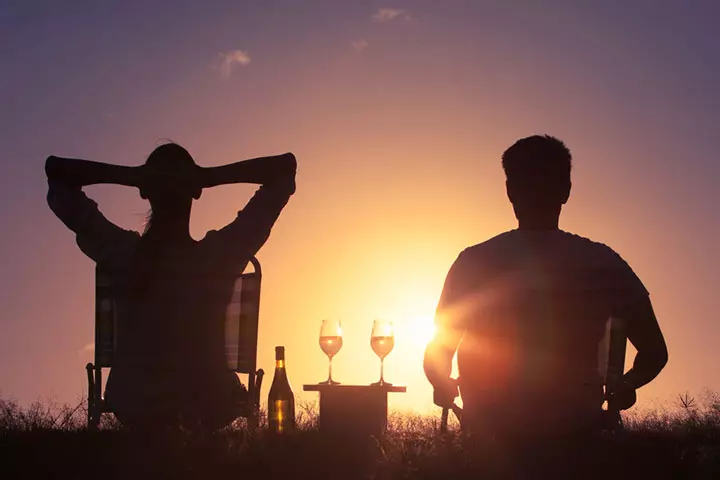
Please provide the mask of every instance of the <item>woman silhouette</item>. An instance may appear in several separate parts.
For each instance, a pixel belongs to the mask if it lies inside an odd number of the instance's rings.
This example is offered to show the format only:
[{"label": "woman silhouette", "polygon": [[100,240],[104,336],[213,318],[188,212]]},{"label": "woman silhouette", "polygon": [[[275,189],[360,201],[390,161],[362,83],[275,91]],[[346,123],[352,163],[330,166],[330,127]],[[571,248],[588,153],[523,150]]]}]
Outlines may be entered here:
[{"label": "woman silhouette", "polygon": [[[224,356],[224,317],[237,275],[267,240],[273,225],[295,189],[296,160],[292,153],[243,161],[224,166],[207,168],[199,167],[184,147],[171,143],[156,147],[143,166],[131,167],[50,156],[45,163],[49,186],[48,202],[54,213],[74,232],[79,248],[100,266],[126,273],[118,283],[117,315],[118,319],[114,364],[108,378],[105,399],[122,423],[132,428],[180,425],[215,429],[225,425],[238,416],[238,405],[246,391],[233,371],[228,368]],[[200,197],[202,189],[230,183],[253,183],[262,185],[234,221],[219,231],[211,231],[199,242],[190,237],[189,225],[192,202]],[[125,230],[108,221],[97,208],[97,204],[83,193],[82,187],[96,184],[116,184],[139,188],[141,197],[150,201],[151,212],[144,233]]]}]

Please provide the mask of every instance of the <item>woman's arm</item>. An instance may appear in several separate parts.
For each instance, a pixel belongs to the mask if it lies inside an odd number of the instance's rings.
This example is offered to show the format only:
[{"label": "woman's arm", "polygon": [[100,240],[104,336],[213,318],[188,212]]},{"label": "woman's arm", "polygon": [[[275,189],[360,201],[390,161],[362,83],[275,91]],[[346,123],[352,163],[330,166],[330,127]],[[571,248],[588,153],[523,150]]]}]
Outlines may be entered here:
[{"label": "woman's arm", "polygon": [[51,156],[46,159],[45,170],[49,181],[77,188],[89,185],[100,184],[114,184],[135,187],[139,187],[141,180],[141,167],[120,166],[85,160],[64,158]]},{"label": "woman's arm", "polygon": [[292,152],[280,155],[250,159],[223,166],[200,168],[200,181],[202,189],[220,185],[238,183],[252,183],[264,185],[281,184],[286,184],[294,189],[294,181],[296,169],[296,160]]},{"label": "woman's arm", "polygon": [[199,176],[203,188],[230,183],[256,183],[261,185],[245,207],[238,214],[236,219],[221,230],[208,234],[207,239],[216,246],[216,251],[224,251],[229,262],[233,259],[245,262],[258,251],[269,237],[272,227],[295,190],[296,159],[293,154],[288,153],[283,155],[252,159],[220,167],[200,168]]},{"label": "woman's arm", "polygon": [[82,190],[82,186],[105,183],[136,186],[140,179],[140,169],[136,167],[124,167],[83,160],[68,159],[51,156],[46,159],[45,168],[49,185],[47,200],[51,209],[66,226],[76,234],[76,241],[83,252],[96,262],[101,261],[111,255],[120,246],[138,240],[139,236],[136,232],[127,231],[115,225],[104,217],[93,200],[87,197]]}]

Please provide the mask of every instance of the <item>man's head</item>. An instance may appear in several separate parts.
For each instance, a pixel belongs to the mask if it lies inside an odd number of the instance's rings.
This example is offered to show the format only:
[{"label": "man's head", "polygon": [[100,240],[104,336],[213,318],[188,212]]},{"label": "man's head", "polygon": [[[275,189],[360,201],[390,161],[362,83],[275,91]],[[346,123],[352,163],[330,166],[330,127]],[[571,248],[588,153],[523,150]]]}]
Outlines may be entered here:
[{"label": "man's head", "polygon": [[502,163],[506,176],[506,186],[508,197],[513,205],[517,219],[521,222],[540,223],[546,219],[557,218],[563,205],[567,202],[571,188],[571,153],[564,143],[555,137],[535,135],[519,140],[503,153]]},{"label": "man's head", "polygon": [[200,198],[201,188],[195,185],[197,164],[187,150],[181,146],[174,143],[167,143],[158,147],[149,155],[144,166],[144,184],[140,189],[141,198],[149,200],[152,209],[151,218],[159,216],[166,218],[189,218],[192,200]]}]

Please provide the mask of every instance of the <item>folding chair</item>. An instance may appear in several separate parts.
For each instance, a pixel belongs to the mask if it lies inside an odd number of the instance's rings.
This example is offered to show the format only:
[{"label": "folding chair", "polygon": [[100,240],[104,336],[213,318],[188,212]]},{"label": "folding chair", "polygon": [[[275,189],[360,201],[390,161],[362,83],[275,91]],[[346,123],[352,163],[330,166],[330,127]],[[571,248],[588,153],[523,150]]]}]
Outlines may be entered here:
[{"label": "folding chair", "polygon": [[441,414],[440,433],[444,434],[447,432],[449,415],[449,411],[452,410],[458,420],[461,424],[462,429],[462,419],[463,409],[456,404],[454,402],[450,408],[443,408]]},{"label": "folding chair", "polygon": [[[247,375],[248,405],[238,405],[238,417],[243,416],[247,417],[250,430],[257,428],[258,424],[261,385],[264,373],[262,369],[256,369],[260,292],[262,274],[260,264],[256,258],[251,258],[253,271],[249,273],[240,273],[236,279],[231,300],[226,310],[225,321],[225,356],[229,369],[237,373]],[[102,368],[112,369],[118,329],[118,323],[116,303],[114,292],[117,287],[119,278],[127,273],[122,270],[106,268],[98,266],[96,270],[95,321],[95,361],[86,365],[88,384],[88,429],[98,429],[102,413],[112,413],[111,406],[107,405],[102,394]],[[247,413],[242,413],[244,406]]]},{"label": "folding chair", "polygon": [[[604,392],[604,398],[606,402],[618,389],[625,371],[625,361],[627,346],[627,339],[624,322],[619,318],[611,318],[607,321],[605,334],[598,350],[598,370],[603,380]],[[603,429],[615,433],[623,430],[622,418],[619,410],[610,408],[609,401],[603,413]],[[443,408],[441,416],[440,429],[441,434],[447,432],[449,409]],[[453,403],[451,409],[462,423],[462,409]]]}]

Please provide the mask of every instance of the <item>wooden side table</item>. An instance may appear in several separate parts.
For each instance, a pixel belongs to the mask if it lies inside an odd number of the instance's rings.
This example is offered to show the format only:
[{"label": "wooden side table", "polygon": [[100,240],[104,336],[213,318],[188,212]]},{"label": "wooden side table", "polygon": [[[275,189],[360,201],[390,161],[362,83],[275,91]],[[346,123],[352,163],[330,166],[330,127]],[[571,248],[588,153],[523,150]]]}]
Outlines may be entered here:
[{"label": "wooden side table", "polygon": [[331,385],[315,384],[302,386],[304,391],[316,391],[320,393],[319,412],[319,423],[321,432],[348,435],[366,436],[382,434],[387,428],[387,393],[406,393],[406,386],[372,385]]}]

